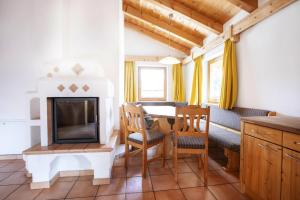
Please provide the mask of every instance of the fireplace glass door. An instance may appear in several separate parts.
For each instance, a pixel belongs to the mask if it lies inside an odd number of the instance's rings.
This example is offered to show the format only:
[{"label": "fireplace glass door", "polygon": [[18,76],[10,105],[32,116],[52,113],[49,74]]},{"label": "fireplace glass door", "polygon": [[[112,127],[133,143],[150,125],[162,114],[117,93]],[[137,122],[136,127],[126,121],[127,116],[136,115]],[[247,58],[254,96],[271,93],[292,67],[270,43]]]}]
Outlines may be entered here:
[{"label": "fireplace glass door", "polygon": [[98,129],[98,98],[93,98],[89,97],[87,98],[53,98],[53,128],[54,132],[53,137],[53,143],[78,143],[95,142],[99,142]]}]

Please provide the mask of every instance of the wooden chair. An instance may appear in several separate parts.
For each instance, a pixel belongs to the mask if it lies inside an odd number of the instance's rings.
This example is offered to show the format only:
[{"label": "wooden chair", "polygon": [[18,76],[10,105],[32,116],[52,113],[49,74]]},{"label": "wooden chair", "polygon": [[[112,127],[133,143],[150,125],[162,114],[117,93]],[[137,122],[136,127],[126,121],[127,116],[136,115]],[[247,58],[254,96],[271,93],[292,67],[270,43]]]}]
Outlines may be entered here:
[{"label": "wooden chair", "polygon": [[[147,167],[148,163],[156,159],[161,158],[163,167],[165,166],[166,145],[165,136],[164,134],[152,129],[146,129],[145,124],[145,120],[144,111],[142,106],[136,106],[128,104],[123,106],[122,116],[123,114],[123,121],[125,132],[125,167],[128,168],[128,162],[129,156],[134,155],[138,152],[142,151],[143,158],[142,161],[142,172],[144,179],[146,176]],[[147,157],[147,149],[154,146],[159,144],[163,144],[163,149],[161,155],[158,155],[148,160]],[[129,145],[137,148],[137,150],[133,152],[129,152]]]},{"label": "wooden chair", "polygon": [[205,186],[207,186],[208,161],[208,138],[209,126],[210,108],[202,108],[199,106],[186,106],[182,107],[176,107],[175,126],[175,132],[173,136],[173,146],[174,144],[173,153],[173,164],[175,171],[175,180],[177,181],[178,177],[177,170],[178,166],[177,165],[178,154],[199,154],[199,167],[202,166],[204,167],[203,173]]}]

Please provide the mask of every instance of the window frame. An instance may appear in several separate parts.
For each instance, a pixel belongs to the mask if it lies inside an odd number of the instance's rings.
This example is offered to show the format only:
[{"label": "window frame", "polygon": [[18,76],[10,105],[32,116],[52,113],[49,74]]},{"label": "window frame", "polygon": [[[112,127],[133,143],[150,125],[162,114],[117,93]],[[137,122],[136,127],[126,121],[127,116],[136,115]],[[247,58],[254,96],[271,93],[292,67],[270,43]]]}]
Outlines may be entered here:
[{"label": "window frame", "polygon": [[[138,101],[167,101],[167,67],[159,66],[138,66]],[[164,97],[160,98],[145,98],[141,97],[141,70],[143,69],[163,69],[164,73]]]},{"label": "window frame", "polygon": [[[223,60],[223,55],[221,55],[208,61],[208,84],[207,93],[208,91],[207,97],[208,103],[215,104],[219,104],[220,100],[220,98],[218,99],[212,99],[210,96],[210,74],[211,76],[210,72],[211,64],[212,64],[221,60]],[[223,74],[223,71],[222,72]]]}]

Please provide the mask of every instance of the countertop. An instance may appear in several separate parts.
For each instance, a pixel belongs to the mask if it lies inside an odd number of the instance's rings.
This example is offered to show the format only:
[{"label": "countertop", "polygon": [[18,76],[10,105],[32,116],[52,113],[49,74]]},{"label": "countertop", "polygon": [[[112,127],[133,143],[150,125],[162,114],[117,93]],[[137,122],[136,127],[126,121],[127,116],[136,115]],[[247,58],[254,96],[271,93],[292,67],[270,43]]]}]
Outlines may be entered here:
[{"label": "countertop", "polygon": [[254,117],[242,117],[241,120],[245,122],[251,123],[271,128],[293,133],[298,134],[300,135],[300,117],[280,116],[272,116],[268,117],[264,116],[258,116]]}]

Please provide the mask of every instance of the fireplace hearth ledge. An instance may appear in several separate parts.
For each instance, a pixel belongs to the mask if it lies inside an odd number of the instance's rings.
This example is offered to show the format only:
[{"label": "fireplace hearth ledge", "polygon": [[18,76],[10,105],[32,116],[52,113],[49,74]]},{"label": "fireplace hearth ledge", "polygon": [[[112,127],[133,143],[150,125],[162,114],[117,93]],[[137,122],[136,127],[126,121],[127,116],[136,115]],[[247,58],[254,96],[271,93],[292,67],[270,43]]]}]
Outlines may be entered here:
[{"label": "fireplace hearth ledge", "polygon": [[45,148],[39,145],[26,150],[23,153],[23,158],[26,162],[26,168],[28,172],[27,174],[32,177],[31,189],[35,189],[48,188],[56,181],[58,177],[73,176],[89,175],[93,174],[93,185],[101,185],[110,183],[111,171],[115,154],[115,151],[119,142],[119,130],[114,130],[109,140],[108,144],[104,145],[94,143],[82,148],[75,148],[70,145],[57,145],[53,148],[49,146]]}]

